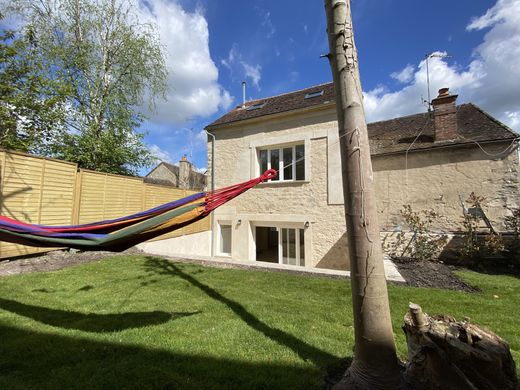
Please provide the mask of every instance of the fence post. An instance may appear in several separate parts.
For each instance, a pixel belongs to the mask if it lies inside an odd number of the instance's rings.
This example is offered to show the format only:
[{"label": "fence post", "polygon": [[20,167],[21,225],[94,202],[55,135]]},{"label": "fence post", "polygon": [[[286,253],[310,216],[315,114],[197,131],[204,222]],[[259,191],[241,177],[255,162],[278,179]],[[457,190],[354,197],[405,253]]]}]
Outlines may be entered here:
[{"label": "fence post", "polygon": [[82,171],[77,169],[76,172],[75,178],[74,195],[72,215],[72,224],[75,225],[79,224],[79,219],[81,202],[82,180]]}]

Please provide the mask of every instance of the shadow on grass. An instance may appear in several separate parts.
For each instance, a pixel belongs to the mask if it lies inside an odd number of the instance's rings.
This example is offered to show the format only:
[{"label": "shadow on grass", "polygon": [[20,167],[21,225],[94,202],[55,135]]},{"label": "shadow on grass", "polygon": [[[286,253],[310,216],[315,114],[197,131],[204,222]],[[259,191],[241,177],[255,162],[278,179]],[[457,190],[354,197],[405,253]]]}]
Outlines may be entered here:
[{"label": "shadow on grass", "polygon": [[150,257],[146,257],[145,267],[148,272],[154,272],[163,275],[177,276],[187,281],[202,291],[210,297],[230,308],[233,312],[252,328],[260,332],[267,337],[281,345],[287,347],[299,355],[301,359],[308,360],[321,367],[324,367],[338,360],[336,356],[313,346],[282,330],[271,327],[258,319],[239,303],[224,296],[214,289],[204,284],[191,275],[183,271],[172,262],[161,259]]},{"label": "shadow on grass", "polygon": [[323,371],[314,366],[306,365],[291,366],[269,362],[257,363],[248,361],[237,361],[206,356],[199,356],[165,351],[92,340],[85,338],[73,338],[61,335],[34,332],[0,324],[0,334],[2,338],[0,345],[0,388],[9,389],[20,388],[71,389],[101,388],[148,389],[301,389],[320,388],[323,383]]},{"label": "shadow on grass", "polygon": [[75,329],[88,332],[111,332],[165,323],[171,320],[197,314],[200,312],[192,312],[170,313],[160,311],[119,313],[108,314],[82,313],[48,308],[25,304],[13,300],[9,300],[0,298],[0,309],[2,309],[34,320],[49,325],[66,329]]}]

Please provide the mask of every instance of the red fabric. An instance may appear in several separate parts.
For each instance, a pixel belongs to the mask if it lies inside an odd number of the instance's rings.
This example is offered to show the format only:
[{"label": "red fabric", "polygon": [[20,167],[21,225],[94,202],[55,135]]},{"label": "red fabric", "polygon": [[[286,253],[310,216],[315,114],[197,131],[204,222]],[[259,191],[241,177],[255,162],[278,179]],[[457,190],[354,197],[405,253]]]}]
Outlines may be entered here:
[{"label": "red fabric", "polygon": [[206,196],[206,200],[205,213],[207,215],[213,210],[237,196],[260,183],[276,177],[277,171],[273,169],[269,169],[260,176],[243,183],[238,184],[230,186],[217,190],[213,192],[209,192]]}]

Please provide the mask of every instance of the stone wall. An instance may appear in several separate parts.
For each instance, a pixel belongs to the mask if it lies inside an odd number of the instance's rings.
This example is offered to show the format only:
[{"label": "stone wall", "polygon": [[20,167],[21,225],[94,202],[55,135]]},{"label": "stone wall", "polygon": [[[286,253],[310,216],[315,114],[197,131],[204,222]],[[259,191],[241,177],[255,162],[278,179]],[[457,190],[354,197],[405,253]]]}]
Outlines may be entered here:
[{"label": "stone wall", "polygon": [[[373,162],[378,203],[380,225],[382,230],[392,231],[401,229],[403,221],[400,212],[404,204],[410,204],[415,211],[433,208],[441,216],[433,228],[447,232],[459,230],[462,226],[463,214],[460,199],[465,201],[471,192],[484,197],[483,210],[497,230],[503,230],[503,218],[511,207],[520,207],[520,169],[517,150],[515,149],[505,154],[500,154],[511,142],[484,145],[485,153],[475,145],[466,147],[448,148],[397,155],[374,157]],[[488,155],[498,154],[497,158]]]}]

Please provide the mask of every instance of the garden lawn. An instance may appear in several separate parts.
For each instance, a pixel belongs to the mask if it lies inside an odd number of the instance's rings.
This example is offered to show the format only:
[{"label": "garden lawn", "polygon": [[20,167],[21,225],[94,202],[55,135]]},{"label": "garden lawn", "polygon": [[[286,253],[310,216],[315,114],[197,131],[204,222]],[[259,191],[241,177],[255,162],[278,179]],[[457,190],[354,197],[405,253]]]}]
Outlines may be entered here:
[{"label": "garden lawn", "polygon": [[[352,355],[353,329],[350,299],[350,283],[344,280],[251,270],[224,269],[169,262],[156,257],[136,256],[114,256],[101,261],[53,272],[18,275],[0,278],[0,389],[113,388],[174,388],[320,389],[329,370],[339,367]],[[483,292],[474,294],[450,291],[389,286],[394,328],[400,357],[405,359],[406,347],[401,327],[409,301],[418,302],[428,314],[444,313],[460,318],[468,315],[472,321],[489,327],[509,342],[518,368],[520,360],[520,330],[518,325],[520,300],[520,278],[484,275],[471,272],[460,272],[466,281],[481,288]]]}]

